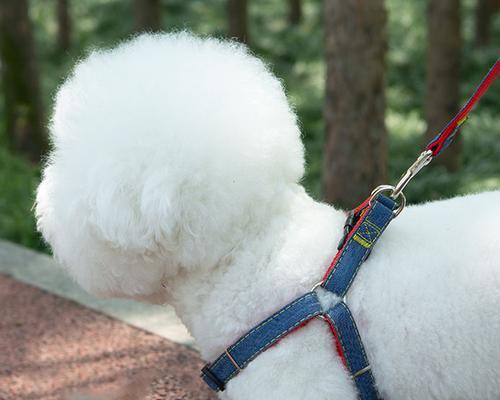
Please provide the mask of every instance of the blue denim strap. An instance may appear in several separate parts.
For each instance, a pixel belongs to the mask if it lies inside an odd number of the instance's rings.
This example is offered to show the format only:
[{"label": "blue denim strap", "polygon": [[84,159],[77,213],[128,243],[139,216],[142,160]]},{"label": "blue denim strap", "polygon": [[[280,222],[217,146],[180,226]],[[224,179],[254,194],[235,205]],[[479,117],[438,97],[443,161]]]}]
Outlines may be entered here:
[{"label": "blue denim strap", "polygon": [[[211,364],[207,364],[202,370],[201,378],[215,391],[224,390],[227,382],[247,366],[249,362],[290,332],[323,312],[316,293],[312,291],[298,298],[256,326],[231,346]],[[396,206],[394,200],[382,195],[378,195],[356,210],[356,223],[347,236],[345,242],[335,257],[322,283],[322,287],[342,297],[346,295],[362,263],[368,256],[373,246],[394,216],[393,210]],[[376,400],[378,396],[365,352],[354,320],[345,302],[340,302],[323,315],[334,332],[336,341],[341,350],[341,356],[357,387],[361,400]]]},{"label": "blue denim strap", "polygon": [[354,382],[357,388],[360,400],[376,400],[380,399],[376,390],[375,383],[367,357],[357,328],[350,310],[344,302],[340,302],[326,312],[324,316],[330,325],[335,331],[335,337],[341,349],[342,354],[340,355]]},{"label": "blue denim strap", "polygon": [[353,229],[349,234],[345,243],[334,259],[322,284],[323,288],[341,297],[345,296],[354,280],[361,265],[369,255],[375,243],[394,216],[393,211],[397,205],[394,200],[383,195],[379,195],[374,198],[363,212]]},{"label": "blue denim strap", "polygon": [[215,391],[224,390],[226,383],[248,365],[248,363],[283,337],[294,329],[323,312],[317,296],[316,292],[309,292],[295,300],[259,324],[250,331],[231,346],[211,364],[207,364],[202,370],[201,376],[204,380]]}]

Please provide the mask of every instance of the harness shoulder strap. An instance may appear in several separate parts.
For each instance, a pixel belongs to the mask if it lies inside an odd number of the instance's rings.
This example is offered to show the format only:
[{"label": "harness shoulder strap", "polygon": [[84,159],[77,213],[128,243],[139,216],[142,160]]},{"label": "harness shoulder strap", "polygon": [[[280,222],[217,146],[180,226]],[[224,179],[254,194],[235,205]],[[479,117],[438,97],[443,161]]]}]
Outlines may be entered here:
[{"label": "harness shoulder strap", "polygon": [[357,222],[348,234],[337,254],[333,260],[323,279],[322,287],[342,298],[346,295],[356,276],[361,265],[368,257],[375,243],[393,218],[396,205],[395,200],[380,194],[374,198],[367,200],[361,210],[355,210],[353,217]]}]

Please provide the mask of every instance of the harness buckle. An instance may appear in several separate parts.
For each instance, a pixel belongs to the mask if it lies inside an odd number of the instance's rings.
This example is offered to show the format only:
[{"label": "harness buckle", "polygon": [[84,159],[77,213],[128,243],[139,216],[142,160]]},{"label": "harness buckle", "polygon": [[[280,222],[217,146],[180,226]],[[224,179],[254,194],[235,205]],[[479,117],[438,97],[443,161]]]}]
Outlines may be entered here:
[{"label": "harness buckle", "polygon": [[349,234],[355,225],[357,221],[360,217],[353,212],[354,211],[349,211],[348,214],[347,218],[344,225],[343,231],[343,235],[337,246],[337,250],[341,250],[344,245]]},{"label": "harness buckle", "polygon": [[[210,369],[211,364],[207,364],[202,368],[201,372],[201,376],[209,386],[219,391],[224,391],[225,389],[225,385]],[[213,385],[209,384],[212,383]]]}]

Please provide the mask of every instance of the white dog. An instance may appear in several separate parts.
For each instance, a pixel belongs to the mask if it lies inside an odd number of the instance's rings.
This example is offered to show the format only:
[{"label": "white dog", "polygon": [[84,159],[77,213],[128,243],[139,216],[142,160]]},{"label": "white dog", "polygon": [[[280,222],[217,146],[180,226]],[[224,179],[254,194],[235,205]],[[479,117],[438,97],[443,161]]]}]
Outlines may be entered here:
[{"label": "white dog", "polygon": [[[79,64],[58,93],[51,129],[53,148],[38,191],[36,212],[39,228],[60,261],[81,286],[93,294],[171,303],[194,337],[205,359],[210,361],[260,321],[308,290],[322,277],[336,251],[346,214],[310,198],[299,183],[305,167],[298,123],[278,79],[241,45],[183,34],[143,35],[110,51],[96,51]],[[500,191],[409,207],[388,228],[359,274],[347,298],[367,350],[379,392],[386,399],[500,399]],[[237,400],[254,399],[356,399],[356,389],[336,353],[331,334],[323,321],[316,319],[255,359],[223,391],[220,398]],[[335,303],[338,299],[323,294],[322,302]]]}]

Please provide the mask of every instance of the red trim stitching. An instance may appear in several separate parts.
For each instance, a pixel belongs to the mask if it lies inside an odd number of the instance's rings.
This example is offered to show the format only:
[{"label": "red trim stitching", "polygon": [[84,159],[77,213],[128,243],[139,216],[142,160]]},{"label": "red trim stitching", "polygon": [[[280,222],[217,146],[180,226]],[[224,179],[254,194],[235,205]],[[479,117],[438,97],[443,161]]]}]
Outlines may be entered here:
[{"label": "red trim stitching", "polygon": [[346,369],[348,369],[347,361],[345,355],[341,342],[335,327],[332,321],[327,317],[325,320],[330,328],[331,331],[334,338],[336,350],[342,362]]},{"label": "red trim stitching", "polygon": [[366,200],[353,210],[353,213],[357,213],[362,212],[361,216],[347,237],[342,248],[337,252],[330,265],[323,277],[321,281],[325,281],[333,270],[337,262],[351,238],[355,233],[357,229],[363,221],[365,216],[368,209],[371,196],[366,199]]}]

